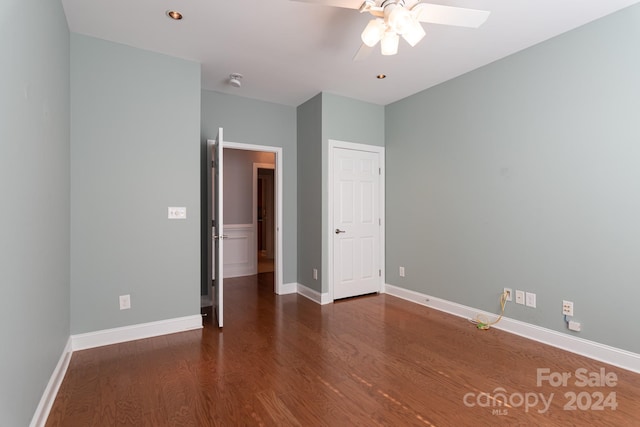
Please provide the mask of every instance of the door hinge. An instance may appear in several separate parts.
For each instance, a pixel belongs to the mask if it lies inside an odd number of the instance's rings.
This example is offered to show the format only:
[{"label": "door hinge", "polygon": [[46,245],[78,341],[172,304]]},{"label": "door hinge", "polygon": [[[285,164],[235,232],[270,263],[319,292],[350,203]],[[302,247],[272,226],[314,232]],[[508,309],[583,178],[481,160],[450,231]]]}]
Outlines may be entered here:
[{"label": "door hinge", "polygon": [[379,218],[379,226],[381,226],[381,218]]},{"label": "door hinge", "polygon": [[379,175],[381,175],[381,168],[379,168]]},{"label": "door hinge", "polygon": [[379,269],[379,277],[381,277],[381,269]]},{"label": "door hinge", "polygon": [[215,169],[216,165],[215,167],[215,161],[211,161],[211,168],[214,169]]}]

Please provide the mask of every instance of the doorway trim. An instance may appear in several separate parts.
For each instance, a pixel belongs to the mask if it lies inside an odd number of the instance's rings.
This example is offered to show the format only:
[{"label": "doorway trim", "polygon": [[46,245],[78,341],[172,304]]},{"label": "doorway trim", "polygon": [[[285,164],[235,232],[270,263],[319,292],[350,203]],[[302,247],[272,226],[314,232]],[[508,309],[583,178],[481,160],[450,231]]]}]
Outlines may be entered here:
[{"label": "doorway trim", "polygon": [[385,147],[379,146],[328,139],[328,169],[327,173],[328,179],[327,215],[328,219],[327,223],[326,238],[328,252],[327,257],[327,278],[329,301],[334,301],[334,263],[333,259],[334,253],[332,241],[334,237],[333,233],[334,227],[333,209],[334,205],[334,183],[333,160],[335,149],[346,149],[356,151],[378,153],[380,171],[379,194],[380,238],[379,246],[380,272],[379,293],[383,293],[386,280],[385,265],[385,153]]},{"label": "doorway trim", "polygon": [[[283,207],[282,209],[283,182],[282,178],[284,173],[283,154],[283,147],[266,146],[253,144],[240,143],[225,141],[222,148],[228,148],[251,151],[274,153],[275,196],[275,257],[274,292],[279,295],[286,292],[283,285],[283,234],[284,232],[282,219]],[[255,222],[256,209],[254,206],[253,218]]]}]

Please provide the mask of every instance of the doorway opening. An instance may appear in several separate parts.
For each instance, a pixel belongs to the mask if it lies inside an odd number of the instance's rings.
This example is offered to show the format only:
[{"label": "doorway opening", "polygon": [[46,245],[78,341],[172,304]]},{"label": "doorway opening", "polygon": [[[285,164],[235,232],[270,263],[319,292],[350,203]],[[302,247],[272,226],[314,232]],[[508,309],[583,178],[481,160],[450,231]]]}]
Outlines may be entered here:
[{"label": "doorway opening", "polygon": [[[224,239],[224,251],[219,288],[223,288],[223,279],[255,275],[267,271],[271,277],[273,293],[282,294],[283,261],[282,256],[282,148],[222,141],[222,165],[221,194],[224,199],[223,210],[218,221],[212,217],[207,231],[213,243],[217,235]],[[209,301],[213,301],[215,283],[216,245],[212,244],[206,256],[209,264],[207,275]],[[209,204],[213,213],[215,193],[214,173],[207,181]],[[258,189],[259,185],[261,197],[260,203],[261,215],[258,215]],[[215,161],[209,165],[214,169]],[[220,227],[216,231],[216,224]]]}]

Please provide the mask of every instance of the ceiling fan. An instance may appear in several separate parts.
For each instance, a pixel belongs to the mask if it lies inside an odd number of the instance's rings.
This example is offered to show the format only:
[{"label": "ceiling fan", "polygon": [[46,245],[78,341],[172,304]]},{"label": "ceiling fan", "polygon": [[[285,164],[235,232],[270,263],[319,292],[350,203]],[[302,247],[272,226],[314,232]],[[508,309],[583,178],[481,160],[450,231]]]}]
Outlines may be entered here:
[{"label": "ceiling fan", "polygon": [[395,55],[398,49],[400,35],[413,48],[426,34],[420,22],[476,28],[480,27],[487,19],[491,12],[481,10],[462,8],[421,2],[420,0],[365,0],[362,4],[360,0],[297,0],[299,1],[354,9],[358,9],[362,13],[369,13],[375,17],[369,21],[361,35],[363,44],[354,57],[354,60],[364,59],[375,45],[380,42],[382,55]]}]

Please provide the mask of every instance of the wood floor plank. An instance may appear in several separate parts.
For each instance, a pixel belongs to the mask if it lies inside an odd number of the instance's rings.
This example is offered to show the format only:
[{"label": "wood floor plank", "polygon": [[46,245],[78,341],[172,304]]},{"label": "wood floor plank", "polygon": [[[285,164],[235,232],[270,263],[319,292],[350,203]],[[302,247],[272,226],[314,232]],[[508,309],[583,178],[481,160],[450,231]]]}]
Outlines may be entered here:
[{"label": "wood floor plank", "polygon": [[[226,325],[222,331],[212,324],[211,310],[205,311],[205,329],[75,352],[48,419],[46,426],[268,426],[498,426],[502,425],[579,426],[640,426],[640,375],[541,344],[499,330],[479,331],[468,321],[387,295],[366,296],[321,306],[298,295],[274,295],[273,273],[228,280],[225,290]],[[616,387],[580,387],[575,384],[576,369],[595,374],[602,369],[617,376]],[[537,383],[537,370],[543,367],[554,373],[570,373],[572,378],[565,387]],[[614,393],[616,406],[590,410],[599,393]],[[582,409],[570,410],[571,393],[580,396]],[[522,401],[535,397],[549,401],[546,409],[540,401],[526,408]]]}]

